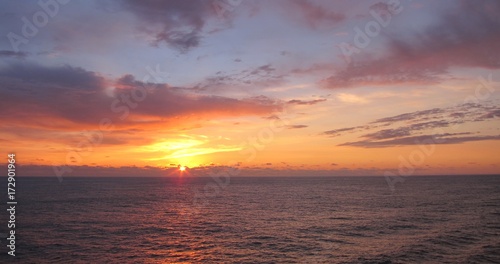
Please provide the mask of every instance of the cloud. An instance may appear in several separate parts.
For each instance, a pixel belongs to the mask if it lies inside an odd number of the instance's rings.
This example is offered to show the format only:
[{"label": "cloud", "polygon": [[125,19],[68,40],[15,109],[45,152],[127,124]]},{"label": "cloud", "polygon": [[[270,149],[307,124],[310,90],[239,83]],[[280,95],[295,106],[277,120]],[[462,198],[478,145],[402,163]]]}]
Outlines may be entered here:
[{"label": "cloud", "polygon": [[293,99],[295,100],[290,100],[286,103],[288,104],[303,105],[313,105],[319,103],[324,102],[327,100],[325,99],[318,99],[306,101],[307,100],[301,100]]},{"label": "cloud", "polygon": [[73,67],[69,65],[50,67],[46,67],[38,64],[26,63],[16,63],[0,68],[0,77],[18,80],[29,85],[34,84],[49,86],[53,88],[72,89],[78,89],[90,91],[93,90],[101,90],[105,85],[105,81],[103,77],[91,71],[88,71],[78,67]]},{"label": "cloud", "polygon": [[329,26],[336,25],[340,22],[345,20],[345,16],[340,12],[333,11],[331,8],[324,6],[325,2],[319,3],[315,3],[314,1],[304,0],[293,0],[289,2],[287,0],[285,7],[294,15],[290,17],[301,19],[299,20],[310,28],[315,29],[319,28],[323,26]]},{"label": "cloud", "polygon": [[389,34],[387,41],[385,56],[367,54],[365,50],[358,56],[352,56],[353,62],[343,69],[339,70],[329,77],[321,81],[323,87],[331,89],[372,85],[421,84],[436,84],[447,78],[448,70],[453,67],[500,69],[500,21],[497,14],[500,13],[500,2],[484,0],[482,1],[463,1],[443,12],[436,23],[423,29],[410,31],[393,35]]},{"label": "cloud", "polygon": [[493,110],[481,116],[478,120],[482,120],[496,118],[500,117],[500,109],[497,109]]},{"label": "cloud", "polygon": [[269,116],[263,117],[264,119],[271,120],[280,120],[280,118],[276,115],[273,115]]},{"label": "cloud", "polygon": [[409,136],[411,133],[411,129],[408,127],[399,127],[401,128],[393,129],[386,129],[378,131],[377,132],[364,135],[363,137],[376,140],[383,139],[392,138],[396,138],[405,136]]},{"label": "cloud", "polygon": [[238,72],[229,74],[221,71],[217,72],[214,76],[210,76],[206,78],[202,82],[197,84],[193,89],[199,92],[223,92],[227,90],[233,91],[239,88],[246,90],[249,86],[253,88],[264,87],[280,84],[283,82],[285,75],[277,73],[277,70],[270,64],[266,64],[257,67],[253,67],[249,69],[242,70]]},{"label": "cloud", "polygon": [[[461,104],[453,107],[441,108],[436,108],[412,112],[394,116],[378,119],[370,123],[370,124],[387,126],[399,122],[426,122],[430,120],[434,120],[434,122],[425,123],[421,123],[421,125],[432,124],[436,125],[440,122],[444,125],[471,122],[485,121],[486,120],[498,116],[500,108],[495,105],[489,105],[486,101],[484,105],[471,103]],[[447,121],[440,119],[447,118]]]},{"label": "cloud", "polygon": [[276,70],[276,69],[269,64],[268,64],[261,66],[256,68],[256,69],[249,73],[252,75],[268,75]]},{"label": "cloud", "polygon": [[347,128],[343,128],[331,130],[323,132],[323,134],[331,136],[337,136],[341,135],[341,133],[345,132],[354,131],[362,127],[349,127]]},{"label": "cloud", "polygon": [[44,126],[49,124],[55,126],[62,125],[56,120],[67,120],[66,125],[73,122],[82,123],[99,122],[92,117],[101,116],[108,111],[110,104],[97,95],[105,88],[106,82],[104,78],[93,72],[87,71],[81,68],[69,66],[47,67],[35,64],[22,63],[5,66],[0,68],[0,111],[10,114],[1,116],[0,120],[11,123],[12,125],[19,124],[35,126],[39,125]]},{"label": "cloud", "polygon": [[286,129],[297,129],[306,128],[309,126],[305,125],[290,125],[286,127],[288,128]]},{"label": "cloud", "polygon": [[[247,115],[259,115],[270,114],[281,109],[280,103],[264,96],[240,99],[235,99],[221,96],[201,95],[186,93],[181,89],[164,84],[145,83],[134,79],[132,75],[126,75],[116,80],[106,79],[99,74],[80,68],[71,66],[49,67],[33,64],[24,63],[11,65],[0,68],[0,109],[5,114],[1,116],[0,120],[23,124],[28,124],[44,126],[56,125],[76,126],[95,126],[104,117],[114,119],[118,125],[139,125],[143,127],[148,125],[169,124],[169,120],[181,117],[195,116],[200,119],[211,117],[225,117]],[[115,96],[110,98],[105,92],[109,86],[114,86]]]},{"label": "cloud", "polygon": [[445,133],[443,129],[455,130],[462,126],[465,128],[467,123],[482,122],[495,122],[494,118],[498,117],[500,110],[496,105],[488,105],[472,104],[468,103],[446,108],[436,108],[412,112],[389,117],[381,118],[361,126],[341,128],[323,132],[322,134],[334,137],[339,137],[346,133],[356,133],[365,132],[359,136],[362,140],[351,142],[343,143],[339,146],[376,147],[383,147],[403,145],[413,145],[415,140],[421,141],[424,139],[432,138],[436,133],[438,139],[446,139],[446,143],[438,143],[441,144],[450,144],[473,141],[496,139],[490,135],[482,135],[467,137],[450,138],[450,136],[467,135],[474,134],[473,132]]},{"label": "cloud", "polygon": [[154,37],[152,44],[157,45],[164,43],[171,47],[183,52],[199,46],[203,37],[203,31],[208,21],[216,16],[214,6],[211,1],[195,0],[186,1],[182,0],[156,1],[157,0],[128,0],[123,2],[123,7],[127,10],[132,13],[140,20],[142,28]]},{"label": "cloud", "polygon": [[422,118],[426,118],[429,116],[444,113],[446,110],[439,108],[432,108],[434,109],[430,109],[421,111],[417,111],[409,113],[402,114],[394,116],[383,118],[376,120],[371,123],[389,123],[401,121],[409,121]]},{"label": "cloud", "polygon": [[404,61],[392,59],[382,59],[376,60],[368,61],[357,64],[351,64],[346,68],[325,79],[320,81],[321,86],[329,89],[346,88],[370,85],[381,86],[385,85],[408,84],[432,84],[439,83],[441,79],[440,75],[445,73],[444,69],[420,68],[415,68],[413,65],[409,66],[403,65]]}]

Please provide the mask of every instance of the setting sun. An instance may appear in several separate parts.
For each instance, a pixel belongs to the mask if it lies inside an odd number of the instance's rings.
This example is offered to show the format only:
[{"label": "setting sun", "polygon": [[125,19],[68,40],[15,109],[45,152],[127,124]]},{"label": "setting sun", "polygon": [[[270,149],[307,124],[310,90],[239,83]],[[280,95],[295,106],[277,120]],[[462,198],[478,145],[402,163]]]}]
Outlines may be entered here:
[{"label": "setting sun", "polygon": [[179,172],[180,171],[182,172],[186,170],[186,167],[184,166],[180,166],[179,168]]}]

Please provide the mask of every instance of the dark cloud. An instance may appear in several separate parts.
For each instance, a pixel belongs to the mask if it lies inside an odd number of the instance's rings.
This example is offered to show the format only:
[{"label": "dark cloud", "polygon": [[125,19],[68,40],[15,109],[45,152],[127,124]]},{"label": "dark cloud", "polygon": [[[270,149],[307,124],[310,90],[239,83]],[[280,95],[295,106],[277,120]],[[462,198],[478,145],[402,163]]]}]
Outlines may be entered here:
[{"label": "dark cloud", "polygon": [[219,71],[213,76],[208,77],[202,82],[192,88],[201,92],[217,92],[227,90],[233,90],[239,88],[249,89],[247,87],[265,87],[282,83],[285,75],[277,73],[277,70],[269,64],[259,66],[229,74],[228,73]]},{"label": "dark cloud", "polygon": [[478,120],[479,120],[483,121],[481,120],[496,118],[500,117],[500,109],[497,109],[493,110],[481,116]]},{"label": "dark cloud", "polygon": [[461,1],[442,13],[437,23],[422,30],[408,30],[403,34],[388,35],[388,51],[386,56],[380,57],[363,54],[363,56],[352,56],[353,62],[344,69],[338,71],[333,75],[323,80],[322,84],[327,88],[340,88],[364,85],[420,84],[430,84],[440,82],[451,67],[473,67],[493,69],[500,69],[500,20],[498,15],[500,11],[500,1],[481,0],[483,1]]},{"label": "dark cloud", "polygon": [[38,64],[26,63],[19,63],[5,66],[0,68],[0,78],[16,79],[27,84],[47,85],[56,88],[58,87],[63,88],[67,88],[87,90],[101,90],[105,85],[104,78],[95,73],[78,67],[74,67],[67,65],[63,66],[47,67]]},{"label": "dark cloud", "polygon": [[0,111],[10,114],[1,116],[0,120],[5,121],[9,120],[13,125],[17,123],[28,124],[35,126],[44,124],[55,126],[59,125],[52,118],[62,119],[79,123],[97,122],[100,120],[95,120],[96,116],[102,116],[109,108],[109,104],[103,96],[99,96],[99,91],[103,91],[106,86],[105,79],[95,73],[80,68],[68,66],[52,67],[46,67],[41,65],[24,63],[11,65],[0,68]]},{"label": "dark cloud", "polygon": [[[24,124],[42,124],[56,126],[56,122],[50,122],[50,120],[75,124],[96,125],[103,117],[110,117],[125,125],[140,124],[144,126],[151,124],[168,124],[169,119],[185,116],[191,116],[195,114],[200,118],[212,116],[229,116],[269,114],[281,109],[281,105],[272,99],[262,96],[243,99],[235,99],[221,96],[193,95],[165,84],[146,83],[135,80],[133,76],[126,75],[116,80],[106,80],[98,74],[79,68],[70,66],[52,67],[30,64],[17,64],[0,68],[0,109],[5,114],[0,117],[2,121],[20,122]],[[106,96],[106,90],[115,86],[115,97]],[[123,117],[126,111],[131,117],[122,120],[118,117]],[[134,96],[143,99],[133,101]]]},{"label": "dark cloud", "polygon": [[164,32],[158,33],[155,45],[157,45],[162,41],[166,42],[173,47],[178,49],[182,52],[185,52],[192,48],[199,46],[201,40],[201,36],[196,32],[171,31],[169,32]]},{"label": "dark cloud", "polygon": [[24,58],[30,54],[26,52],[16,52],[8,50],[0,50],[0,57],[11,57],[20,58]]},{"label": "dark cloud", "polygon": [[363,135],[363,137],[375,140],[393,138],[397,138],[405,136],[409,136],[411,133],[411,129],[408,127],[399,127],[401,128],[393,129],[386,129],[378,131],[374,133]]},{"label": "dark cloud", "polygon": [[419,123],[413,124],[407,127],[412,131],[421,130],[433,128],[437,128],[446,127],[450,125],[451,124],[453,124],[462,123],[459,121],[452,122],[444,120],[440,120],[438,121],[432,121]]},{"label": "dark cloud", "polygon": [[275,71],[277,69],[273,68],[270,64],[266,64],[268,65],[265,65],[258,67],[254,70],[249,73],[252,75],[268,75]]},{"label": "dark cloud", "polygon": [[294,100],[290,100],[286,103],[288,104],[305,105],[313,105],[322,102],[326,101],[326,99],[318,99],[307,101],[303,100],[299,100],[295,99]]},{"label": "dark cloud", "polygon": [[203,35],[203,30],[208,20],[216,16],[216,13],[212,1],[194,0],[184,1],[186,0],[171,0],[167,1],[147,0],[128,0],[123,2],[123,7],[127,10],[135,15],[142,22],[141,26],[147,32],[151,33],[154,37],[154,45],[164,43],[183,52],[185,52],[195,47],[199,46]]}]

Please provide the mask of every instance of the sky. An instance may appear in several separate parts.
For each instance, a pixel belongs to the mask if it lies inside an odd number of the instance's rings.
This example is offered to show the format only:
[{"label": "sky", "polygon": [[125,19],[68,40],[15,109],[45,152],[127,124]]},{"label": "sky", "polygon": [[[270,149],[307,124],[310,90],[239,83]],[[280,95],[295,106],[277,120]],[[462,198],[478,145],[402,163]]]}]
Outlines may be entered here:
[{"label": "sky", "polygon": [[[220,173],[235,176],[302,176],[417,175],[500,174],[500,93],[500,2],[495,0],[442,1],[394,0],[383,1],[261,0],[79,1],[74,0],[10,1],[0,0],[0,149],[3,154],[16,153],[19,174],[37,176],[203,176]],[[188,167],[182,173],[178,166]]]}]

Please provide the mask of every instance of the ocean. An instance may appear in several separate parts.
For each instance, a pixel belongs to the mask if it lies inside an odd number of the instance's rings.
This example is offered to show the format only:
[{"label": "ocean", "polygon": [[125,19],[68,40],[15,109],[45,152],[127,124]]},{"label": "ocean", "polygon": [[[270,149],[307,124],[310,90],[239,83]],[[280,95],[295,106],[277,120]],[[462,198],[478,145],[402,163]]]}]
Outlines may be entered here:
[{"label": "ocean", "polygon": [[[56,178],[18,177],[16,184],[16,257],[8,256],[4,234],[0,263],[21,263],[446,263],[500,263],[500,176],[427,176],[423,177],[408,177],[391,192],[383,177],[314,177],[256,178],[234,177],[227,183],[208,178],[181,177],[177,178],[66,178],[60,183]],[[4,209],[0,216],[0,233],[7,233],[8,213]],[[6,178],[2,178],[1,189],[7,190]]]}]

